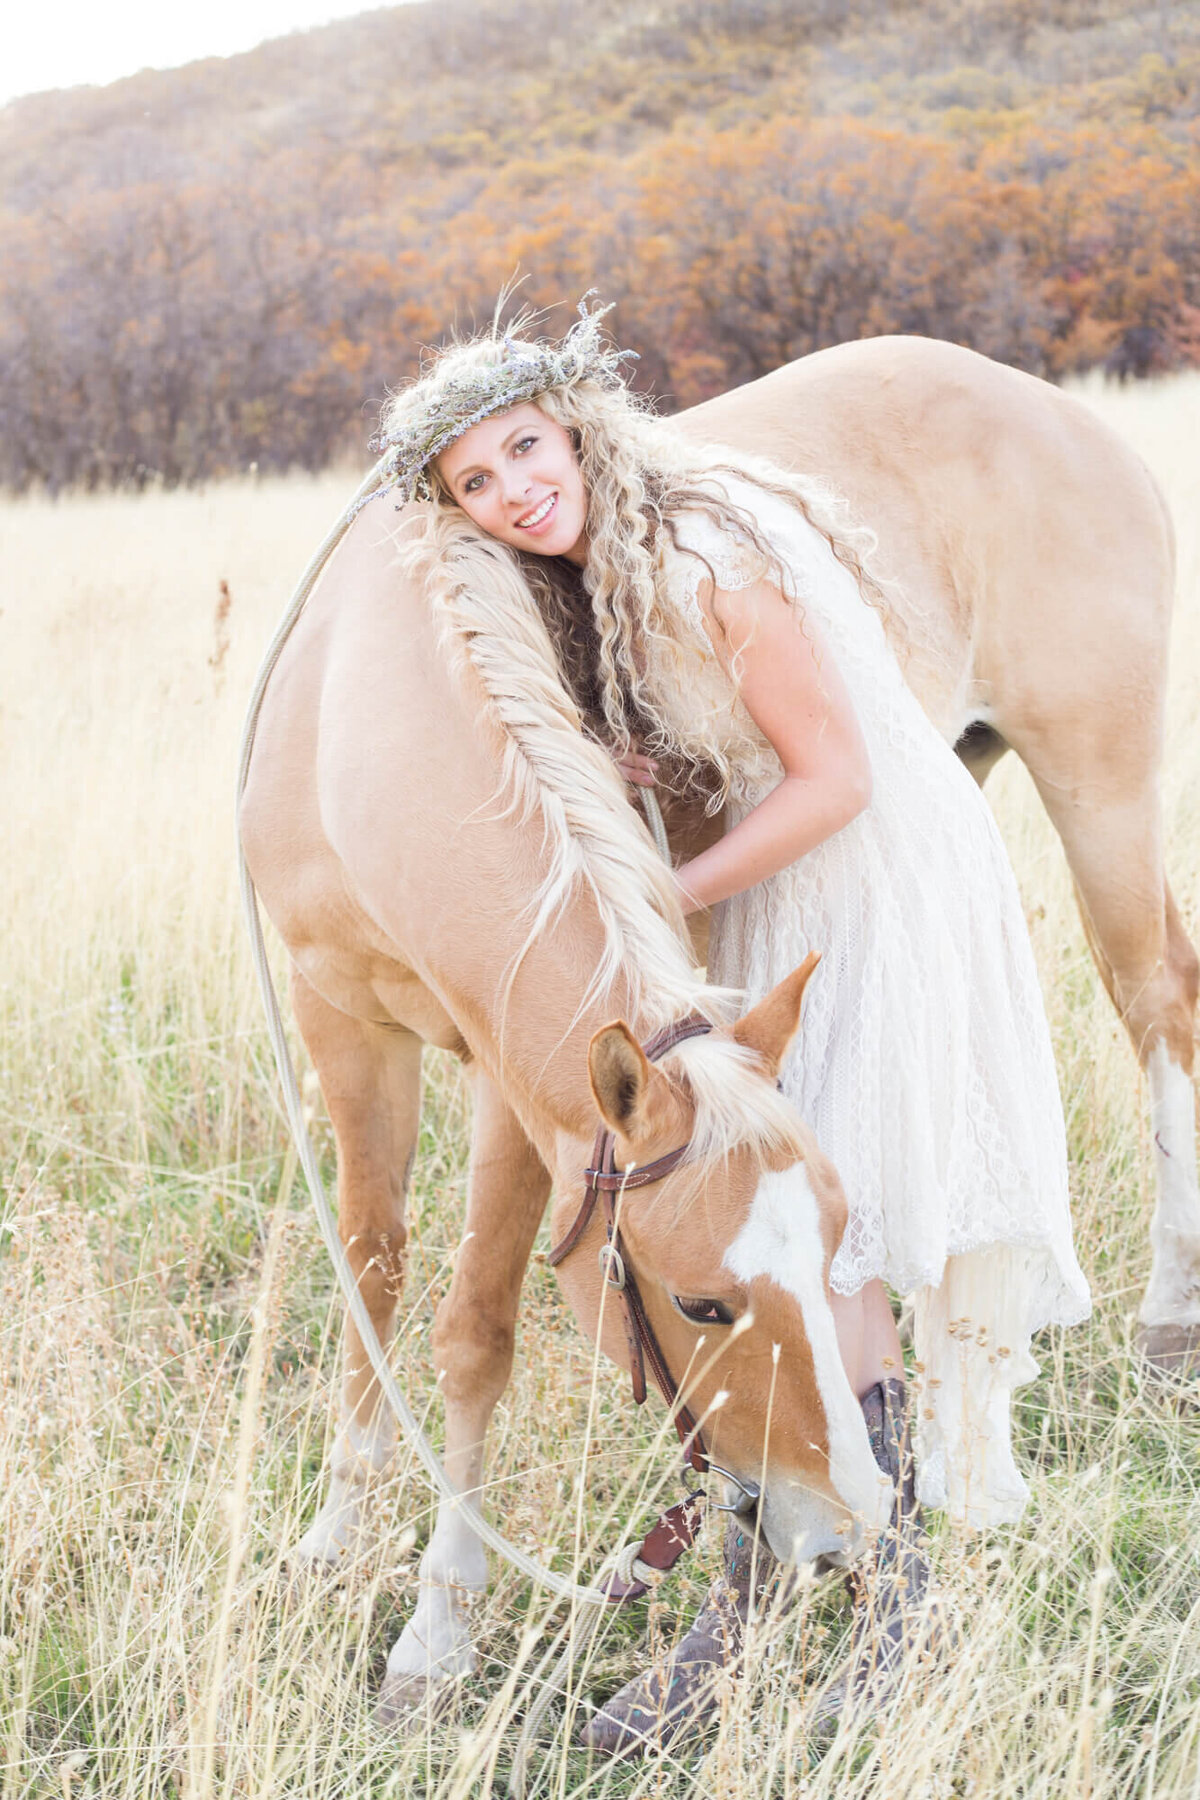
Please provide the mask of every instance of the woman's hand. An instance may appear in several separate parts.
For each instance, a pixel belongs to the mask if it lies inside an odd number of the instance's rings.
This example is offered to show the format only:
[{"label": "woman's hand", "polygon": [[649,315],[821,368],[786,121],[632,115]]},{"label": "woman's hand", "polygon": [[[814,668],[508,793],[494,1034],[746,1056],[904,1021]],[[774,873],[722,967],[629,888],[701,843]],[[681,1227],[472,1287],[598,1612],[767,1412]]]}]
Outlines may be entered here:
[{"label": "woman's hand", "polygon": [[657,763],[632,747],[629,751],[622,756],[615,758],[617,766],[626,780],[635,785],[652,788],[656,783]]}]

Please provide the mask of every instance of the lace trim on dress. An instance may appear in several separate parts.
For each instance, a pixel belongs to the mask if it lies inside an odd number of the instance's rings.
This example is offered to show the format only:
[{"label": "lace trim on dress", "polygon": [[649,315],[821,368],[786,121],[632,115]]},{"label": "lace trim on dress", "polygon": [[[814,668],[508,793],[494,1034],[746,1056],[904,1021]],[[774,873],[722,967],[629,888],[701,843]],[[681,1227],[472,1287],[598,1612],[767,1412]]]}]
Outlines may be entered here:
[{"label": "lace trim on dress", "polygon": [[735,592],[752,586],[769,574],[769,565],[759,550],[748,540],[720,529],[705,512],[689,512],[675,521],[678,552],[673,543],[667,546],[664,566],[668,591],[693,623],[705,623],[699,596],[703,581],[710,580],[718,591]]}]

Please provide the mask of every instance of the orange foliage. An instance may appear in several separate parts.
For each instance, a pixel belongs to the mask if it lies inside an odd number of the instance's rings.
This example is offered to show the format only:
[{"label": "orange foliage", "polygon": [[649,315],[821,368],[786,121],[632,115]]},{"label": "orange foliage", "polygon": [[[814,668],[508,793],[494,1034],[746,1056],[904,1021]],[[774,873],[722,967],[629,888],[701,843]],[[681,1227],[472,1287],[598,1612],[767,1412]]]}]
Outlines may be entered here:
[{"label": "orange foliage", "polygon": [[192,479],[239,467],[317,466],[362,442],[385,390],[414,369],[420,345],[490,315],[496,293],[517,268],[531,273],[520,298],[559,307],[595,285],[617,302],[614,330],[640,352],[639,381],[684,406],[826,344],[891,331],[946,337],[1051,378],[1100,363],[1129,375],[1200,362],[1200,49],[1181,10],[1133,0],[892,0],[668,0],[648,22],[636,0],[441,1],[350,21],[231,62],[142,77],[95,94],[49,96],[0,110],[0,176],[9,199],[0,215],[0,480],[12,485]]}]

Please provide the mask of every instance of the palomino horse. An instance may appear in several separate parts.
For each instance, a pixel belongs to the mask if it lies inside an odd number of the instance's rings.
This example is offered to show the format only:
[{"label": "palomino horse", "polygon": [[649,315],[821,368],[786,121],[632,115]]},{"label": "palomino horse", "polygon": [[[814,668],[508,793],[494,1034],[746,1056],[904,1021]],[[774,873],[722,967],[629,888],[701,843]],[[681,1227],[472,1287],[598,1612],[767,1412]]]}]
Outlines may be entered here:
[{"label": "palomino horse", "polygon": [[[719,1456],[739,1476],[759,1475],[770,1345],[782,1344],[762,1519],[777,1554],[812,1557],[878,1513],[877,1475],[837,1354],[823,1281],[845,1210],[834,1172],[776,1098],[771,1075],[797,1025],[802,980],[798,974],[737,1025],[681,1046],[652,1068],[635,1044],[673,1018],[713,1007],[686,954],[670,888],[606,758],[580,736],[540,625],[491,612],[486,594],[441,622],[395,568],[395,513],[381,500],[356,517],[287,645],[265,697],[241,819],[253,880],[291,955],[295,1012],[316,1066],[339,1144],[339,1226],[379,1336],[390,1335],[403,1264],[405,1189],[416,1145],[421,1044],[439,1044],[468,1060],[475,1089],[467,1232],[434,1333],[446,1404],[446,1470],[462,1490],[479,1488],[486,1425],[510,1374],[520,1282],[553,1179],[559,1230],[575,1215],[598,1105],[618,1137],[618,1161],[643,1164],[690,1138],[693,1151],[647,1205],[631,1196],[624,1227],[655,1329],[676,1373],[690,1366],[703,1313],[754,1315],[687,1395],[697,1412],[724,1388]],[[1097,964],[1149,1074],[1158,1178],[1151,1277],[1142,1313],[1145,1353],[1178,1366],[1200,1345],[1200,1214],[1190,1076],[1197,965],[1164,877],[1157,782],[1172,571],[1171,527],[1148,472],[1088,411],[1044,384],[953,346],[917,339],[878,339],[823,352],[684,416],[687,432],[821,475],[875,531],[912,647],[906,671],[929,714],[981,779],[1009,746],[1026,762],[1065,845]],[[418,1611],[389,1656],[387,1686],[398,1703],[473,1662],[464,1594],[487,1579],[482,1549],[453,1509],[443,1508],[424,1558]],[[389,1460],[395,1434],[352,1328],[327,1501],[297,1553],[332,1562],[362,1538],[366,1481]],[[601,1304],[595,1236],[562,1266],[563,1285],[585,1328],[595,1332]],[[808,1207],[780,1214],[773,1172],[802,1158]],[[603,1345],[620,1362],[629,1355],[609,1312]]]}]

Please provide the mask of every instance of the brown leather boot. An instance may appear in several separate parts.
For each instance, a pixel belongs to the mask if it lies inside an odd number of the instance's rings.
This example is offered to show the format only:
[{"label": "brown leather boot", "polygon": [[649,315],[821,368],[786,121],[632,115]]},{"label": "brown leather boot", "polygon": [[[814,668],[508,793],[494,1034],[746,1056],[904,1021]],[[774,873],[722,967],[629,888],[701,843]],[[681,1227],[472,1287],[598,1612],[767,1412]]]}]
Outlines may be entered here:
[{"label": "brown leather boot", "polygon": [[894,1480],[895,1498],[890,1520],[867,1555],[849,1573],[846,1583],[855,1605],[849,1671],[832,1683],[820,1702],[817,1723],[828,1723],[837,1717],[850,1699],[878,1705],[897,1684],[906,1653],[928,1643],[931,1627],[928,1599],[930,1570],[915,1489],[915,1477],[906,1417],[906,1388],[902,1380],[886,1379],[872,1388],[860,1401],[876,1463]]},{"label": "brown leather boot", "polygon": [[601,1754],[619,1757],[665,1747],[686,1727],[701,1723],[717,1710],[720,1675],[735,1666],[744,1648],[746,1627],[752,1607],[760,1607],[775,1576],[777,1562],[753,1524],[734,1516],[727,1524],[724,1544],[726,1575],[712,1587],[693,1625],[662,1668],[635,1677],[592,1716],[579,1733],[581,1743]]}]

